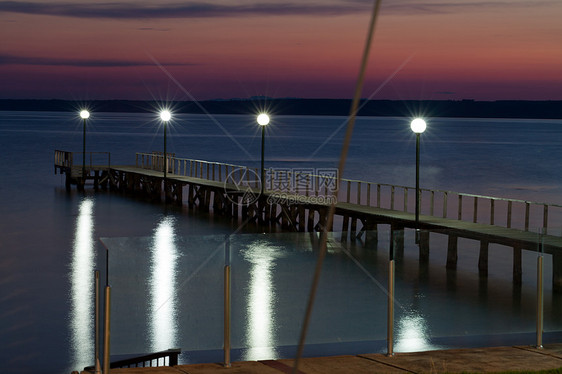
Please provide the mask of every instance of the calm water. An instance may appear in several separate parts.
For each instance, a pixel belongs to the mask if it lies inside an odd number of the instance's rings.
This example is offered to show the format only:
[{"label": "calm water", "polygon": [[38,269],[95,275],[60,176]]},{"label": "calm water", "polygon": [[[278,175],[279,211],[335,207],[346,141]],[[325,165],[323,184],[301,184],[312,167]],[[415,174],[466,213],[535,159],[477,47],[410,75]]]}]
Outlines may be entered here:
[{"label": "calm water", "polygon": [[[305,234],[280,233],[267,235],[256,233],[256,229],[175,208],[168,208],[109,193],[65,193],[63,176],[54,175],[53,150],[82,151],[82,121],[72,113],[0,112],[0,210],[0,358],[5,373],[67,373],[93,363],[92,290],[93,268],[104,268],[106,246],[110,253],[109,275],[113,293],[112,318],[112,354],[121,355],[179,347],[186,351],[181,362],[220,361],[222,342],[222,274],[224,263],[224,236],[231,233],[233,285],[233,359],[263,359],[294,355],[315,262],[316,237]],[[497,344],[534,344],[536,253],[523,252],[523,287],[511,285],[511,248],[490,245],[490,273],[487,280],[477,277],[478,243],[460,239],[458,271],[445,271],[447,236],[432,233],[430,264],[420,267],[411,231],[406,232],[405,258],[397,263],[396,351]],[[422,187],[562,204],[562,121],[536,120],[432,119],[422,137]],[[383,351],[385,347],[388,230],[381,226],[377,250],[356,245],[341,246],[338,240],[331,241],[305,353],[312,355]],[[415,141],[406,118],[360,118],[357,122],[344,177],[402,185],[414,185]],[[179,116],[169,128],[168,151],[183,157],[259,166],[260,134],[253,116]],[[293,168],[337,166],[345,117],[275,117],[267,133],[266,154],[267,166]],[[162,151],[163,134],[156,117],[145,114],[94,114],[88,122],[87,151],[110,151],[112,164],[133,164],[135,152]],[[545,255],[545,331],[562,331],[562,299],[550,291],[551,264]]]}]

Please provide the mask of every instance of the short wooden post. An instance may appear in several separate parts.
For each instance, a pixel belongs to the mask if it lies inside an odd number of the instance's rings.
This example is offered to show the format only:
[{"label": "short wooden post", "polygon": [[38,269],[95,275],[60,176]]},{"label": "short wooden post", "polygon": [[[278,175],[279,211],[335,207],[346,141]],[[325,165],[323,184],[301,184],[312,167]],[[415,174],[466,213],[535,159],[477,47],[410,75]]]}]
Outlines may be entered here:
[{"label": "short wooden post", "polygon": [[458,197],[458,219],[459,221],[462,220],[462,195],[459,194]]},{"label": "short wooden post", "polygon": [[478,197],[474,197],[474,201],[473,218],[473,223],[477,223],[478,213]]},{"label": "short wooden post", "polygon": [[529,222],[530,210],[530,206],[529,202],[526,202],[525,205],[525,231],[528,231],[529,229]]}]

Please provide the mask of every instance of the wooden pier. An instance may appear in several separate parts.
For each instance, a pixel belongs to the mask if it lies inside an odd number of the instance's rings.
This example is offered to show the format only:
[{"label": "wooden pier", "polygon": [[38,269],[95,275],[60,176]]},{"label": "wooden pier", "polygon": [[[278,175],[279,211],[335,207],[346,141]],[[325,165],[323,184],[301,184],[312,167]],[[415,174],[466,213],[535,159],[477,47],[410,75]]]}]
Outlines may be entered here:
[{"label": "wooden pier", "polygon": [[[337,199],[335,214],[341,218],[342,240],[377,241],[378,225],[391,225],[391,241],[398,256],[404,249],[404,229],[417,229],[420,262],[429,260],[430,232],[448,235],[447,268],[456,268],[458,237],[480,241],[478,269],[482,275],[487,275],[489,245],[495,243],[513,248],[513,282],[520,285],[522,279],[522,250],[539,251],[552,256],[553,266],[553,290],[562,291],[562,237],[549,234],[554,230],[551,216],[562,217],[562,206],[521,200],[425,189],[420,189],[421,209],[419,222],[416,227],[414,210],[415,188],[345,179],[338,179],[332,175],[314,174],[302,171],[269,169],[262,194],[258,168],[198,160],[177,158],[169,154],[165,159],[161,153],[137,153],[135,166],[111,166],[109,154],[91,154],[89,160],[105,155],[107,164],[91,162],[85,167],[73,164],[76,153],[55,151],[55,171],[66,175],[66,187],[76,184],[81,190],[89,179],[95,186],[133,194],[145,199],[180,205],[187,204],[190,208],[260,224],[264,230],[279,226],[286,230],[305,232],[322,231],[326,225],[328,211],[333,199]],[[540,233],[533,232],[531,228],[539,229]]]},{"label": "wooden pier", "polygon": [[[90,152],[85,155],[88,157],[82,157],[83,153],[79,152],[72,152],[55,150],[54,159],[55,174],[58,172],[65,175],[65,185],[67,190],[71,190],[71,185],[76,185],[79,190],[83,190],[87,181],[92,181],[93,185],[96,190],[101,186],[106,189],[109,181],[110,159],[110,152]],[[74,160],[80,160],[84,158],[88,160],[84,164],[80,163],[75,163]]]}]

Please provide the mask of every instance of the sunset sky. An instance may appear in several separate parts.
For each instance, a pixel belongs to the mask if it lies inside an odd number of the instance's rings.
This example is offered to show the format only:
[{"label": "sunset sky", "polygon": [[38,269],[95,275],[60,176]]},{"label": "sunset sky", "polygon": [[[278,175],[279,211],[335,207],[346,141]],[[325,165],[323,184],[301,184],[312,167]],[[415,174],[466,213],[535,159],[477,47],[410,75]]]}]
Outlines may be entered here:
[{"label": "sunset sky", "polygon": [[[124,0],[36,1],[0,1],[0,98],[70,99],[75,100],[114,99],[201,100],[219,98],[245,98],[253,96],[320,98],[352,98],[373,3],[369,0],[200,0],[194,1]],[[390,99],[562,100],[562,0],[383,0],[374,39],[363,97]]]}]

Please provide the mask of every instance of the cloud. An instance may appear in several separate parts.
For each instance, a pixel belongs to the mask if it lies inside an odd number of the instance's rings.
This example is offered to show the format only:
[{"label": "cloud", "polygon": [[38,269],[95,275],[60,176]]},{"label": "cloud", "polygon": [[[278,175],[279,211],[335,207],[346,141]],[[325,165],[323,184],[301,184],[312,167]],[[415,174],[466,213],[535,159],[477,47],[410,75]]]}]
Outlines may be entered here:
[{"label": "cloud", "polygon": [[[544,6],[559,6],[559,1],[555,0],[534,0],[531,2],[527,0],[515,0],[473,1],[443,0],[426,1],[410,0],[396,0],[382,3],[382,12],[402,15],[421,14],[447,14],[465,12],[472,12],[503,11],[510,10],[514,8],[522,8]],[[359,3],[367,0],[355,0]]]},{"label": "cloud", "polygon": [[164,32],[172,30],[168,28],[163,28],[145,27],[139,27],[141,28],[137,28],[137,30],[142,31],[157,31]]},{"label": "cloud", "polygon": [[0,1],[0,12],[7,12],[85,18],[137,19],[176,18],[234,17],[240,16],[279,15],[336,15],[362,12],[371,8],[372,3],[352,2],[343,2],[339,0],[334,2],[323,2],[313,3],[308,1],[300,3],[270,2],[263,2],[231,5],[219,4],[213,2],[177,3],[171,3],[159,5],[119,2],[95,3],[63,3],[55,2],[43,3],[28,1]]},{"label": "cloud", "polygon": [[[248,16],[333,16],[351,14],[364,14],[370,12],[373,6],[373,0],[329,0],[306,1],[289,3],[276,0],[258,0],[254,2],[249,1],[239,4],[211,2],[173,2],[155,5],[138,1],[128,2],[124,0],[112,2],[59,2],[55,0],[50,2],[24,1],[0,1],[0,12],[8,12],[28,14],[84,18],[127,19],[149,19],[231,17]],[[418,0],[393,0],[382,3],[382,13],[387,14],[404,15],[443,14],[492,10],[502,11],[516,7],[559,6],[559,0],[493,0],[488,1],[484,0],[477,1],[441,0],[426,1]]]},{"label": "cloud", "polygon": [[[121,60],[103,59],[79,59],[59,58],[39,57],[21,56],[6,54],[0,54],[0,65],[27,65],[50,66],[62,66],[85,67],[131,67],[154,66],[154,62],[149,61]],[[164,66],[194,66],[199,64],[192,63],[173,62],[169,63],[163,63]]]}]

